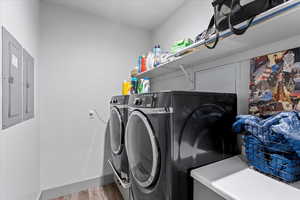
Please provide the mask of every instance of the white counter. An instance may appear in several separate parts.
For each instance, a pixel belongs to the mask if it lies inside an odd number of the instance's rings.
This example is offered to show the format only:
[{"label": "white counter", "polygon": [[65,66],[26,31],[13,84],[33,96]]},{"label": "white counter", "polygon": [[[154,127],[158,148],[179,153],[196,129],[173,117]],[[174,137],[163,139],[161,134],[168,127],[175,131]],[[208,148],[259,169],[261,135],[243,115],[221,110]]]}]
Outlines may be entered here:
[{"label": "white counter", "polygon": [[196,169],[191,172],[191,176],[197,181],[204,185],[215,192],[222,197],[228,200],[300,200],[300,182],[290,185],[278,181],[249,168],[245,162],[241,160],[239,156],[237,156],[206,166]]}]

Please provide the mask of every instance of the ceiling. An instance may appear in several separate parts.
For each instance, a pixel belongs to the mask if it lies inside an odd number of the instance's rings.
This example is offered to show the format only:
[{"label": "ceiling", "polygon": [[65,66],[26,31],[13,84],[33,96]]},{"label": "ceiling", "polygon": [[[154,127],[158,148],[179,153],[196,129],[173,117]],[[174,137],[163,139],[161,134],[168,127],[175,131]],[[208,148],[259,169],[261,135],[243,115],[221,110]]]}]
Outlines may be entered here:
[{"label": "ceiling", "polygon": [[150,30],[154,28],[162,23],[178,8],[187,0],[42,0],[44,1],[72,7],[94,14],[107,18],[111,20],[134,26]]}]

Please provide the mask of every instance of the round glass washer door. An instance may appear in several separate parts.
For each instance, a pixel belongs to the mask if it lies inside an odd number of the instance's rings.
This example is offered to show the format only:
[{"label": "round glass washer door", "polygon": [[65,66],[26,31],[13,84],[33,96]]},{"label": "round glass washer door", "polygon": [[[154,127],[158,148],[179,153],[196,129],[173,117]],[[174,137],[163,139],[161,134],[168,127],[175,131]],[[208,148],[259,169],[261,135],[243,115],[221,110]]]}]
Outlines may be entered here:
[{"label": "round glass washer door", "polygon": [[119,109],[117,107],[113,107],[111,108],[110,119],[110,133],[111,149],[113,154],[118,155],[122,152],[122,148],[124,133],[124,127],[121,114]]},{"label": "round glass washer door", "polygon": [[155,137],[152,127],[149,121],[145,115],[139,111],[133,111],[129,117],[126,128],[125,139],[125,143],[129,162],[130,170],[135,180],[140,187],[146,188],[152,185],[156,179],[159,171],[159,166],[160,158],[158,144]]}]

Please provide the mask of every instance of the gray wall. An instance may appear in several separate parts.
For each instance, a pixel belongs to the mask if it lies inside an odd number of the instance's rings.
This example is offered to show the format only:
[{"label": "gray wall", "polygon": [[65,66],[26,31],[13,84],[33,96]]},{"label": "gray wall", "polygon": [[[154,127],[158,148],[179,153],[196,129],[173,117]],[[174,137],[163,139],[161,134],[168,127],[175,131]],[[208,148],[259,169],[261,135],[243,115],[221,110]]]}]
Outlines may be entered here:
[{"label": "gray wall", "polygon": [[111,147],[105,141],[105,131],[106,125],[97,119],[91,121],[88,116],[90,110],[95,109],[104,120],[109,120],[109,101],[112,96],[121,94],[122,82],[129,77],[130,70],[135,66],[138,56],[150,48],[151,38],[149,33],[141,29],[131,27],[109,21],[103,18],[86,13],[82,11],[41,1],[41,67],[39,75],[41,88],[40,93],[41,121],[40,125],[41,133],[41,186],[43,190],[95,178],[113,173],[105,167],[107,156],[104,152]]},{"label": "gray wall", "polygon": [[212,10],[211,4],[212,0],[185,0],[185,3],[178,9],[163,23],[153,31],[152,38],[154,44],[160,44],[164,49],[168,49],[174,42],[180,40],[184,38],[190,38],[194,39],[197,35],[207,28],[210,19],[213,13],[213,8]]},{"label": "gray wall", "polygon": [[[39,196],[40,188],[40,177],[39,170],[40,172],[39,119],[39,109],[37,101],[35,101],[35,118],[21,123],[5,130],[0,130],[0,200],[34,200]],[[21,44],[35,59],[35,68],[38,72],[39,66],[39,52],[38,48],[39,36],[39,31],[38,27],[39,23],[39,0],[0,0],[0,26],[4,26]],[[37,100],[37,88],[35,92],[35,100]],[[0,38],[0,47],[2,47],[2,41]],[[2,55],[2,48],[0,48],[0,55]],[[0,56],[0,63],[2,63],[2,56]],[[35,76],[35,84],[37,81],[37,76]],[[0,106],[1,114],[2,112],[2,106]],[[37,83],[34,88],[38,87]],[[2,91],[2,86],[1,84],[0,89]]]}]

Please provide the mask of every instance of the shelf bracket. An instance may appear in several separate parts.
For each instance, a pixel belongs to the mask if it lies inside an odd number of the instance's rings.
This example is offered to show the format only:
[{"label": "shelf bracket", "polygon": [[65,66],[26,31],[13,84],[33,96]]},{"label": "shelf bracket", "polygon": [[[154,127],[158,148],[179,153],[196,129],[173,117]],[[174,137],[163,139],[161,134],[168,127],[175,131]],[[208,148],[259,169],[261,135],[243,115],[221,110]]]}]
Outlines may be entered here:
[{"label": "shelf bracket", "polygon": [[180,64],[179,67],[184,74],[186,78],[192,85],[193,89],[195,88],[195,82],[193,76],[190,75],[185,68],[184,65]]}]

